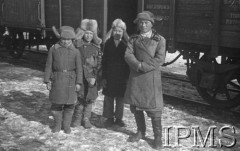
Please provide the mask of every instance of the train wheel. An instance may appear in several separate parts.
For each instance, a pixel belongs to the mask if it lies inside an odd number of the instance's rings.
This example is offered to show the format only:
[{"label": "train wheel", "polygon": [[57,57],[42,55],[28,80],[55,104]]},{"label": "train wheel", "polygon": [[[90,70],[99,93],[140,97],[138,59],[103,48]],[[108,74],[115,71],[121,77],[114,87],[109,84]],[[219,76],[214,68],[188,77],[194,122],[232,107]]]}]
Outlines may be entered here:
[{"label": "train wheel", "polygon": [[235,74],[233,76],[226,80],[229,81],[225,84],[224,89],[219,90],[218,88],[210,89],[197,86],[197,89],[202,98],[206,100],[207,102],[215,107],[220,108],[231,108],[236,106],[240,104],[240,89],[239,76],[237,79]]},{"label": "train wheel", "polygon": [[22,54],[23,56],[24,48],[24,44],[23,40],[19,40],[17,41],[14,43],[13,43],[7,47],[8,50],[10,55],[14,58],[17,59],[21,58]]}]

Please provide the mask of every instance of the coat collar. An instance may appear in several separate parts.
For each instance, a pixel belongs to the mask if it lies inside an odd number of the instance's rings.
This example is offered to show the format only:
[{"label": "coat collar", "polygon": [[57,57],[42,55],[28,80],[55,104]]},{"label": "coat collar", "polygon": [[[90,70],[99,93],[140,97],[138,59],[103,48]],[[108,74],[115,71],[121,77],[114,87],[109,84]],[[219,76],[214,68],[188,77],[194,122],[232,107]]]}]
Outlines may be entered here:
[{"label": "coat collar", "polygon": [[[161,39],[161,35],[156,32],[156,30],[152,29],[152,34],[150,38],[151,39],[156,41],[160,41]],[[137,39],[141,37],[141,35],[139,31],[138,33],[133,35],[132,37],[131,35],[131,39]]]},{"label": "coat collar", "polygon": [[[65,48],[67,47],[64,47],[58,43],[54,45],[55,50],[56,49],[61,48]],[[68,49],[74,50],[75,48],[73,44],[72,43],[69,47],[66,48]]]},{"label": "coat collar", "polygon": [[78,47],[78,48],[84,45],[91,45],[99,49],[100,49],[100,45],[98,45],[94,43],[90,42],[92,43],[88,43],[81,39],[80,39],[76,41],[75,42],[76,47]]},{"label": "coat collar", "polygon": [[[118,45],[124,44],[122,45],[127,45],[127,41],[123,38],[122,38]],[[108,41],[115,45],[114,40],[114,38],[112,36],[109,40],[108,38]]]}]

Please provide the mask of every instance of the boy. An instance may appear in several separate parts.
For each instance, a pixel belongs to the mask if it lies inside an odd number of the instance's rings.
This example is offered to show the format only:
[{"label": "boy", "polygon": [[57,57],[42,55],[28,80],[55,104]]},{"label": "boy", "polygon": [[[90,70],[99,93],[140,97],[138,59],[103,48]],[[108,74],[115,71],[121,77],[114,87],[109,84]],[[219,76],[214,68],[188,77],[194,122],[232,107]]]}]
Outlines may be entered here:
[{"label": "boy", "polygon": [[77,91],[79,91],[82,83],[82,66],[79,51],[73,46],[72,40],[76,38],[75,32],[73,28],[68,26],[62,26],[59,33],[54,26],[53,28],[55,35],[61,40],[53,46],[51,48],[49,51],[45,69],[45,73],[44,82],[47,86],[47,89],[50,90],[49,99],[52,102],[51,109],[54,119],[54,126],[52,130],[53,133],[61,131],[61,127],[63,123],[64,132],[68,134],[71,133],[70,125],[72,118],[74,106],[77,100]]},{"label": "boy", "polygon": [[81,23],[81,29],[78,30],[84,32],[83,36],[78,37],[78,39],[75,44],[76,46],[79,50],[81,54],[82,63],[83,71],[83,85],[78,95],[78,102],[76,106],[75,107],[74,116],[73,120],[72,127],[76,127],[81,125],[81,124],[83,120],[83,126],[87,129],[92,127],[90,120],[92,108],[92,104],[93,104],[98,95],[97,85],[96,81],[97,77],[97,73],[100,67],[100,55],[99,57],[100,49],[100,45],[102,41],[97,35],[97,21],[95,20],[84,19]]}]

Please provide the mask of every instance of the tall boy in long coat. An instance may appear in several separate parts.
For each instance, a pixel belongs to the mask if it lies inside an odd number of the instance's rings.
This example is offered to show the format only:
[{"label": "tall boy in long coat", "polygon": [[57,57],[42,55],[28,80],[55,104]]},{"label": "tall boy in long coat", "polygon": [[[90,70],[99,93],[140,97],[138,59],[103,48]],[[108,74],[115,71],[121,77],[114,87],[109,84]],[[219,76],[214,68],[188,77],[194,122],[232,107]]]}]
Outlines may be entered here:
[{"label": "tall boy in long coat", "polygon": [[165,39],[155,31],[152,28],[154,21],[154,17],[152,13],[148,11],[143,12],[138,14],[136,20],[135,18],[134,23],[137,23],[140,31],[139,33],[131,37],[129,46],[126,51],[125,56],[126,61],[130,67],[130,74],[125,95],[124,99],[126,103],[130,104],[131,111],[134,115],[137,124],[138,132],[134,135],[129,138],[129,141],[132,142],[138,141],[144,137],[145,137],[146,127],[143,111],[146,111],[147,115],[152,118],[152,124],[154,135],[154,148],[159,149],[162,145],[162,140],[161,142],[162,135],[161,116],[163,105],[162,87],[160,66],[164,63],[165,57]]},{"label": "tall boy in long coat", "polygon": [[76,38],[75,32],[73,28],[68,26],[62,26],[60,29],[60,34],[53,26],[53,30],[55,34],[61,40],[53,46],[51,48],[49,51],[46,64],[44,81],[47,85],[48,90],[50,90],[49,99],[52,103],[51,108],[54,119],[54,127],[51,132],[60,132],[62,123],[63,120],[63,128],[65,133],[70,133],[71,131],[70,126],[72,118],[74,106],[77,100],[77,93],[80,89],[80,85],[82,84],[82,67],[80,54],[78,50],[73,46],[72,40]]},{"label": "tall boy in long coat", "polygon": [[[107,119],[105,123],[105,127],[109,127],[115,124],[121,127],[126,126],[122,119],[123,117],[124,107],[123,98],[126,88],[127,81],[129,73],[129,67],[124,59],[124,55],[127,47],[127,43],[129,38],[126,31],[126,24],[120,19],[115,19],[112,24],[112,27],[106,36],[106,41],[104,45],[102,63],[102,75],[103,89],[104,99],[103,116]],[[116,103],[114,112],[114,102]]]}]

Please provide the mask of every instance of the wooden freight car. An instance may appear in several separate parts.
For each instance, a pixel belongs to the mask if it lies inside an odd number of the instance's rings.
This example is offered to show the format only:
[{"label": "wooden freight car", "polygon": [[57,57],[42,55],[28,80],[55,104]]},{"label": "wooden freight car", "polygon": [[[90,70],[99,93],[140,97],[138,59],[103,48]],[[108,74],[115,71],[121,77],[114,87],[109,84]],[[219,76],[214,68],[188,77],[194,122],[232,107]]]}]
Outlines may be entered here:
[{"label": "wooden freight car", "polygon": [[[192,83],[196,86],[199,93],[203,98],[211,104],[217,107],[222,107],[224,108],[233,107],[240,103],[240,0],[143,0],[140,5],[142,10],[148,10],[154,13],[158,19],[162,19],[162,21],[156,23],[155,27],[168,41],[168,51],[173,53],[178,50],[185,59],[187,59],[187,74]],[[222,59],[220,61],[216,60],[217,57]]]},{"label": "wooden freight car", "polygon": [[57,41],[52,31],[52,26],[56,26],[57,28],[63,25],[73,26],[76,29],[79,25],[82,19],[87,18],[92,19],[96,19],[99,25],[99,36],[103,37],[104,35],[111,26],[112,21],[117,18],[122,18],[126,23],[130,25],[128,29],[127,29],[129,33],[132,33],[134,29],[134,25],[132,21],[136,17],[138,5],[138,0],[1,0],[1,7],[3,14],[1,14],[1,27],[7,27],[9,34],[8,38],[6,42],[7,47],[10,53],[13,57],[18,58],[22,56],[24,50],[29,49],[33,46],[46,45],[48,49],[51,45]]}]

